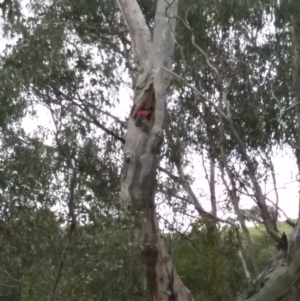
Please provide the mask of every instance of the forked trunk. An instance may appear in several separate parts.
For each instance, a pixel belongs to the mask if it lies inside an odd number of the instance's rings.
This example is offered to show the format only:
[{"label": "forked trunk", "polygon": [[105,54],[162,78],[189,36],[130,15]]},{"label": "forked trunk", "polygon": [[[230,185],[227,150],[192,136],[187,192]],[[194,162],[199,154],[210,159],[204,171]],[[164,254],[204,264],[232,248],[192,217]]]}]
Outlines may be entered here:
[{"label": "forked trunk", "polygon": [[157,6],[153,41],[150,40],[150,33],[139,7],[135,0],[119,0],[118,4],[125,19],[131,36],[135,59],[141,69],[135,81],[134,103],[129,117],[125,148],[123,167],[121,175],[121,199],[125,208],[133,213],[135,218],[134,242],[145,268],[148,292],[151,299],[157,301],[178,300],[182,301],[193,300],[189,291],[185,288],[176,272],[165,243],[159,229],[155,206],[156,175],[160,159],[160,151],[163,140],[163,126],[165,114],[165,98],[170,79],[169,74],[160,67],[171,68],[171,59],[174,49],[174,40],[172,36],[175,26],[175,18],[177,11],[178,1],[159,0]]}]

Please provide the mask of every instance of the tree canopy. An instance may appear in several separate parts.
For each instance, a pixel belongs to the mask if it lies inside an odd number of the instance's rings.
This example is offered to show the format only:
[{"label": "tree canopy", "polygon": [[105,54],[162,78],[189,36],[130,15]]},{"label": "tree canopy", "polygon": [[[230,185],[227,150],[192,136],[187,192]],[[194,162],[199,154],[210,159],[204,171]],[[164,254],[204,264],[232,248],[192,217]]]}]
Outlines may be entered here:
[{"label": "tree canopy", "polygon": [[[164,1],[134,0],[141,12],[150,35],[137,33],[150,48],[154,67],[149,85],[140,92],[140,79],[147,68],[137,57],[144,58],[149,51],[136,45],[122,6],[126,1],[93,0],[89,1],[62,0],[32,1],[5,0],[1,2],[0,87],[0,300],[85,300],[146,300],[149,296],[149,275],[145,278],[148,263],[141,261],[133,238],[138,220],[136,212],[125,214],[120,197],[120,188],[124,183],[124,149],[141,138],[141,149],[148,143],[146,134],[133,133],[133,104],[161,88],[164,116],[161,123],[164,135],[160,151],[154,150],[154,171],[158,170],[154,213],[157,217],[164,242],[180,278],[196,300],[236,300],[252,282],[255,288],[243,300],[251,298],[257,291],[255,280],[277,250],[287,252],[285,237],[300,225],[281,211],[276,178],[281,166],[272,159],[278,150],[283,154],[291,151],[298,174],[300,170],[300,116],[298,112],[300,97],[300,32],[299,19],[300,5],[297,1],[179,0],[177,14],[168,14]],[[290,254],[298,254],[297,238],[294,231],[288,244]],[[156,28],[163,23],[160,13],[169,20],[165,23],[166,36]],[[266,184],[274,186],[274,198],[270,198],[264,188]],[[139,26],[140,19],[132,17],[132,26]],[[148,186],[143,186],[144,198],[149,197]],[[279,293],[290,300],[292,292]],[[153,121],[156,127],[159,118],[156,111]],[[258,225],[255,232],[248,223]],[[293,284],[297,283],[299,277],[295,274]],[[136,173],[131,176],[140,184]],[[297,297],[297,284],[293,291]],[[293,237],[296,243],[290,248]]]}]

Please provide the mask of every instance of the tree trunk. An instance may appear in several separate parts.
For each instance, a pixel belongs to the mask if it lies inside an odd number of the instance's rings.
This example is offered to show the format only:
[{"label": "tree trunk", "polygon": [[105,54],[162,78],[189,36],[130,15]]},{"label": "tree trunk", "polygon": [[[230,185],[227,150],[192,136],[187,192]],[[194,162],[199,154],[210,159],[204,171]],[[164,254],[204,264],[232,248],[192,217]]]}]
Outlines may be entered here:
[{"label": "tree trunk", "polygon": [[[174,49],[174,40],[172,36],[175,29],[175,17],[177,13],[178,0],[170,1],[158,0],[155,18],[155,25],[152,43],[150,33],[136,0],[117,0],[118,4],[129,30],[132,42],[134,58],[139,68],[139,73],[136,77],[135,82],[134,104],[129,117],[125,148],[123,167],[121,175],[121,199],[124,207],[132,212],[135,219],[134,242],[145,268],[148,292],[151,300],[161,301],[166,300],[193,300],[192,296],[182,283],[175,270],[165,243],[159,229],[155,206],[156,175],[160,159],[160,151],[163,140],[163,128],[165,113],[165,99],[170,80],[169,74],[160,67],[171,68],[171,59]],[[144,111],[143,115],[138,113]]]}]

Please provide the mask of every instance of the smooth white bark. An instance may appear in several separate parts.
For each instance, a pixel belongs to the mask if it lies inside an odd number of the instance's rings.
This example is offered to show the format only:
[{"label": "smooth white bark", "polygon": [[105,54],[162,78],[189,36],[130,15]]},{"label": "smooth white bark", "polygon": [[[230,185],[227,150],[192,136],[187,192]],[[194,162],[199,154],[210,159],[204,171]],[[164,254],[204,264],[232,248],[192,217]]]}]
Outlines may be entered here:
[{"label": "smooth white bark", "polygon": [[[117,0],[118,4],[126,21],[132,41],[134,57],[141,67],[139,71],[135,85],[134,104],[129,118],[126,139],[124,161],[121,176],[121,199],[124,207],[132,212],[135,217],[134,242],[145,268],[148,292],[151,300],[174,300],[189,301],[193,299],[189,291],[185,288],[176,272],[165,243],[159,229],[155,207],[156,175],[160,159],[160,150],[163,139],[163,127],[165,115],[165,99],[171,76],[161,68],[171,68],[171,59],[174,49],[174,40],[172,36],[175,29],[175,17],[177,13],[178,0],[168,2],[167,0],[158,0],[155,18],[155,25],[152,44],[149,40],[150,33],[137,2],[133,0]],[[135,119],[138,112],[146,109],[152,111],[148,131],[136,126]]]}]

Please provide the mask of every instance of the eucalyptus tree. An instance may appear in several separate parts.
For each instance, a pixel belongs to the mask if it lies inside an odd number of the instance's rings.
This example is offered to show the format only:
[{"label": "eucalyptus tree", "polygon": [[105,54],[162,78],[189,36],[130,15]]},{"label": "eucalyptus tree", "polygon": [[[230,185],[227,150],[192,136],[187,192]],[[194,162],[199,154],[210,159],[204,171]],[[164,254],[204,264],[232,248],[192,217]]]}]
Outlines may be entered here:
[{"label": "eucalyptus tree", "polygon": [[[226,206],[233,206],[246,234],[246,227],[238,203],[241,193],[249,193],[257,203],[269,234],[280,244],[281,240],[276,226],[277,216],[273,217],[262,194],[254,156],[263,152],[264,168],[271,170],[271,165],[266,155],[274,145],[285,145],[296,126],[289,114],[281,114],[282,109],[289,106],[290,95],[285,86],[291,79],[287,73],[291,66],[291,44],[282,40],[286,33],[285,26],[278,21],[278,31],[273,34],[264,31],[270,23],[269,18],[285,11],[285,5],[279,7],[271,1],[253,1],[249,4],[238,1],[179,1],[177,10],[177,1],[118,1],[118,7],[112,1],[92,1],[88,3],[69,1],[32,1],[27,16],[22,14],[17,2],[5,1],[2,7],[5,18],[5,37],[16,39],[16,44],[7,47],[2,54],[1,63],[1,130],[8,154],[23,159],[14,173],[14,159],[2,178],[6,180],[2,190],[19,188],[17,192],[11,191],[5,196],[8,200],[14,193],[23,196],[22,205],[41,205],[49,209],[61,202],[67,210],[67,225],[62,246],[51,274],[53,278],[46,294],[50,301],[62,292],[65,299],[68,294],[64,275],[75,256],[77,237],[81,233],[76,218],[83,214],[101,230],[112,225],[122,227],[117,184],[121,181],[121,197],[124,207],[131,212],[135,221],[133,228],[135,247],[147,278],[148,293],[153,300],[175,298],[182,300],[192,299],[190,292],[185,288],[177,274],[159,228],[155,200],[156,186],[172,206],[191,203],[200,215],[215,224],[225,221],[218,217],[214,183],[216,178],[213,171],[218,167],[227,196]],[[238,300],[263,298],[269,301],[283,296],[297,279],[298,224],[289,244],[289,266],[280,266],[286,259],[285,250],[281,250],[272,262],[272,270],[267,270]],[[191,152],[208,155],[210,160],[210,191],[212,212],[207,212],[192,189],[190,177],[184,172]],[[23,132],[20,122],[26,113],[34,115],[37,103],[47,107],[53,121],[54,133],[38,133],[35,138]],[[123,67],[132,80],[134,102],[129,118],[116,119],[112,111],[118,100],[118,89],[124,80],[121,73]],[[72,284],[86,280],[95,297],[97,287],[87,276],[95,261],[88,262],[85,276],[78,275],[85,262],[77,259],[80,269],[71,268]],[[123,162],[120,151],[125,143],[124,124],[129,119]],[[110,297],[124,299],[123,288],[116,285],[117,294]],[[84,287],[76,288],[77,296],[89,298]],[[167,181],[156,180],[157,170],[169,176]],[[236,162],[245,168],[245,174],[235,171]],[[117,264],[111,268],[129,279],[130,272],[122,274]],[[49,134],[52,146],[45,145],[44,137]],[[37,167],[40,162],[46,162],[42,173]],[[257,273],[255,258],[251,255],[253,270]],[[91,274],[96,279],[103,277],[95,271]],[[89,240],[82,237],[83,250]],[[164,144],[162,137],[165,129],[167,139]],[[93,246],[95,251],[101,249],[102,240],[99,246]],[[245,185],[250,180],[253,187]],[[25,156],[29,153],[32,161]]]},{"label": "eucalyptus tree", "polygon": [[[276,220],[272,220],[260,185],[256,174],[257,164],[251,157],[249,149],[266,148],[266,143],[272,143],[272,136],[265,130],[270,130],[269,125],[262,131],[253,131],[253,127],[242,124],[247,120],[242,119],[235,109],[236,101],[232,100],[237,96],[245,97],[243,93],[237,93],[239,88],[249,89],[248,98],[255,90],[259,93],[265,93],[265,87],[256,80],[261,78],[261,71],[258,66],[254,64],[254,74],[251,78],[254,82],[246,81],[240,78],[240,68],[246,67],[246,75],[250,72],[244,60],[239,57],[241,48],[248,47],[252,50],[257,46],[255,37],[247,36],[252,44],[236,45],[236,49],[232,49],[230,30],[235,29],[235,25],[241,26],[244,17],[249,23],[244,30],[246,35],[255,26],[256,31],[260,31],[264,25],[264,14],[268,13],[267,9],[261,11],[261,3],[253,3],[244,14],[226,15],[222,9],[222,27],[215,18],[212,26],[220,37],[213,53],[213,48],[203,50],[203,44],[199,45],[188,19],[179,18],[187,30],[191,38],[191,44],[203,58],[210,73],[209,79],[213,82],[203,94],[203,87],[192,77],[192,85],[187,79],[185,83],[197,96],[203,105],[203,116],[207,118],[207,108],[209,114],[214,113],[218,122],[218,135],[221,143],[215,147],[220,149],[219,159],[231,181],[231,188],[227,188],[229,193],[236,190],[236,184],[233,179],[233,174],[227,162],[225,144],[225,129],[234,142],[233,148],[245,163],[257,205],[260,209],[263,222],[268,232],[278,244],[281,250],[273,259],[268,267],[237,300],[278,299],[285,295],[299,277],[297,272],[299,264],[298,259],[298,234],[299,224],[295,226],[294,231],[289,241],[289,249],[279,236],[276,224]],[[156,140],[151,141],[152,129],[152,110],[149,118],[150,134],[146,144],[138,144],[136,131],[140,130],[136,128],[133,120],[139,118],[139,110],[147,111],[151,108],[143,106],[139,107],[139,94],[136,94],[135,103],[130,117],[127,136],[129,140],[125,148],[123,176],[121,184],[121,194],[124,202],[128,201],[132,209],[139,210],[137,205],[132,205],[134,199],[140,204],[144,217],[144,223],[137,224],[137,233],[143,233],[143,227],[151,229],[152,234],[148,234],[148,239],[157,232],[156,227],[150,226],[153,222],[153,218],[146,220],[156,212],[147,204],[141,205],[141,199],[147,200],[147,196],[143,196],[143,182],[147,179],[150,184],[148,176],[154,181],[156,173],[150,174],[151,167],[157,168],[158,163],[152,165],[152,160],[147,164],[147,158],[153,158],[153,154],[148,154],[145,145],[151,146]],[[143,19],[135,3],[119,2],[130,32],[134,51],[139,54],[144,52],[140,48],[145,49],[151,35],[140,38],[137,32],[145,34],[145,22],[140,23]],[[175,144],[169,131],[168,137],[172,148],[177,150],[172,154],[178,172],[180,181],[192,202],[198,205],[200,213],[204,213],[197,201],[185,179],[181,164],[180,143]],[[164,249],[152,238],[148,246],[155,255],[153,261],[146,262],[146,271],[148,263],[156,268],[156,260],[165,253]],[[160,286],[147,277],[153,301],[165,297],[160,297]],[[157,110],[157,101],[156,90],[152,91],[147,87],[149,94],[142,97],[145,102],[150,102],[155,97],[155,126]],[[144,62],[143,71],[152,74],[148,69],[149,64],[148,54],[143,57],[139,57],[139,63]],[[209,5],[201,7],[201,5],[193,7],[192,16],[197,11],[194,7],[199,7],[198,12],[208,13]],[[138,11],[138,23],[132,24],[132,15]],[[170,71],[164,66],[160,66],[163,70],[167,71],[182,80],[181,76]],[[146,132],[139,132],[143,138],[148,138],[149,132],[149,127]],[[259,124],[260,119],[255,108],[253,114],[257,119],[255,124]],[[253,54],[245,52],[243,54],[247,62]],[[259,132],[263,135],[257,142],[257,137],[250,137]],[[282,134],[275,126],[271,134]],[[249,131],[250,139],[244,139],[248,135],[239,131]],[[155,192],[153,188],[146,193],[148,197]],[[233,77],[236,82],[234,88],[230,85]],[[235,115],[239,123],[239,127],[234,124]],[[143,82],[147,83],[147,76],[143,78]],[[154,42],[156,42],[155,37],[156,26],[154,29]],[[266,62],[263,62],[262,68],[266,68]],[[139,88],[137,84],[135,90],[139,93]],[[234,7],[230,5],[230,9],[234,11]],[[156,279],[154,273],[150,274]],[[142,240],[145,234],[141,234]],[[164,279],[163,275],[158,274]]]}]

